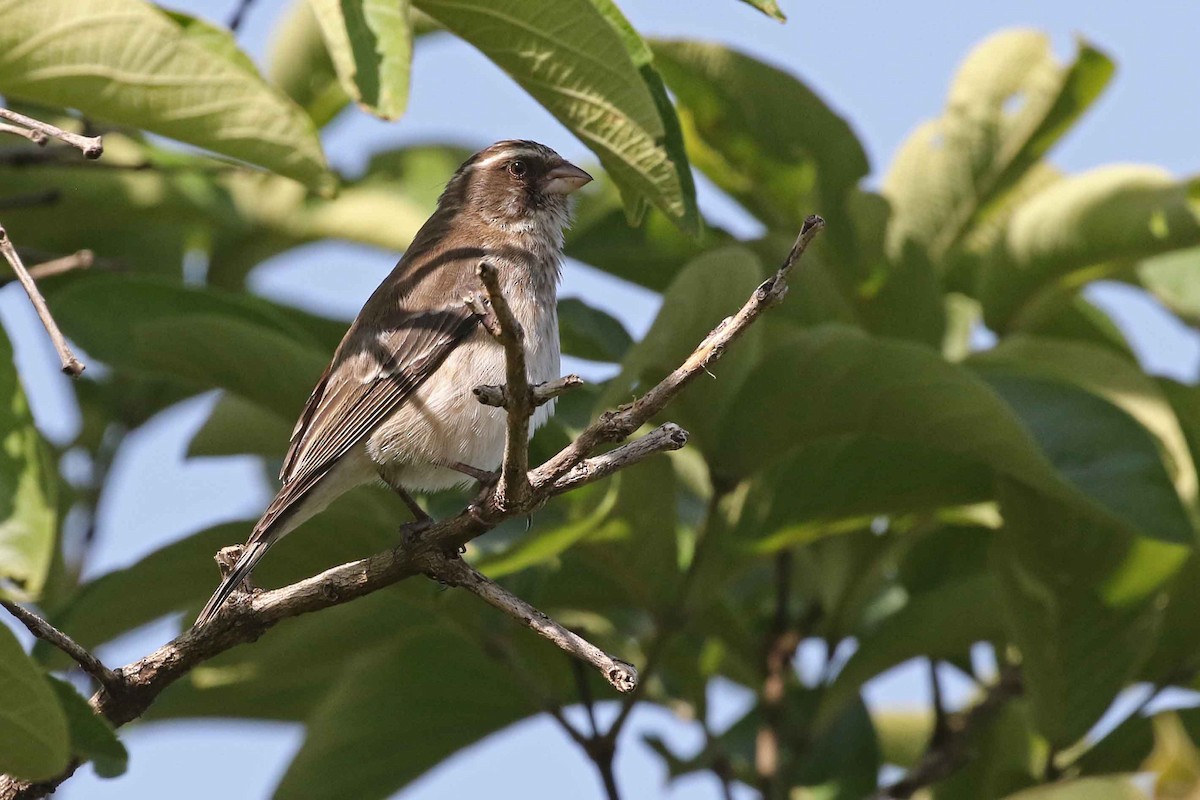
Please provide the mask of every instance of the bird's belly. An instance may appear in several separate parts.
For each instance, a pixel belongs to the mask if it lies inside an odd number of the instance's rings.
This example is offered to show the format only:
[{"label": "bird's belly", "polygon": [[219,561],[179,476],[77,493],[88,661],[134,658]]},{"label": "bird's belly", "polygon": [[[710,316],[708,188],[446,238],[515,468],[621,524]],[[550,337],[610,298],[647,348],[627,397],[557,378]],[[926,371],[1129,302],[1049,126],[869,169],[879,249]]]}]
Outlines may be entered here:
[{"label": "bird's belly", "polygon": [[[384,466],[390,478],[406,488],[418,491],[432,491],[469,484],[472,478],[441,465],[460,463],[483,470],[495,470],[502,463],[506,430],[506,411],[481,404],[471,391],[477,384],[504,385],[506,367],[503,348],[482,331],[452,352],[443,363],[401,407],[377,427],[367,439],[367,452],[373,462]],[[556,318],[536,321],[550,330],[533,331],[527,324],[527,373],[532,384],[557,378],[561,369]],[[549,403],[536,410],[530,428],[531,433],[549,418],[553,405]]]}]

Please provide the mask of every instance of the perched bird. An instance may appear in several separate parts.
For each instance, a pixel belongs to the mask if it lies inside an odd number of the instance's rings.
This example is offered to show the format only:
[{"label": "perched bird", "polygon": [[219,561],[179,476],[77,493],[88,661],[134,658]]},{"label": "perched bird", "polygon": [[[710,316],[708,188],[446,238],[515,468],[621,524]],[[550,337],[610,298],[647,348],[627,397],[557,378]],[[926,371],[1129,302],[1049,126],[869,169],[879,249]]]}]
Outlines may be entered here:
[{"label": "perched bird", "polygon": [[[528,381],[537,384],[559,376],[560,350],[556,304],[565,226],[569,223],[568,196],[592,177],[545,146],[531,141],[509,140],[496,143],[470,157],[450,179],[435,209],[395,268],[368,299],[344,337],[296,423],[280,476],[282,487],[252,531],[240,559],[201,612],[196,625],[206,625],[274,543],[352,487],[382,479],[402,497],[419,521],[429,520],[407,491],[431,491],[462,485],[501,465],[506,429],[505,411],[480,404],[471,392],[476,385],[505,383],[505,353],[464,303],[464,296],[480,292],[476,266],[485,260],[497,269],[501,288],[525,332]],[[549,403],[535,412],[530,431],[549,418]]]}]

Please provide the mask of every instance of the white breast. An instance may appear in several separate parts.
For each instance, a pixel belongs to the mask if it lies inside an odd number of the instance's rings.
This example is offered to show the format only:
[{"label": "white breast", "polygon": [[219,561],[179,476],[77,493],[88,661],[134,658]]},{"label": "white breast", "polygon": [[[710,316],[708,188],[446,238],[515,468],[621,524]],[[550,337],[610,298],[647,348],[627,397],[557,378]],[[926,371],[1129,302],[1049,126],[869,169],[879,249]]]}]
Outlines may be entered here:
[{"label": "white breast", "polygon": [[[504,385],[506,368],[503,348],[481,329],[470,340],[454,350],[430,378],[393,415],[372,432],[367,441],[367,454],[374,463],[386,465],[390,476],[406,488],[417,491],[432,491],[472,482],[467,476],[439,465],[460,462],[479,469],[492,470],[500,466],[503,456],[506,426],[505,410],[481,405],[471,391],[479,384]],[[514,271],[499,263],[504,293],[525,332],[528,380],[535,384],[550,380],[560,375],[560,346],[555,300],[539,303],[528,281],[514,281]],[[552,411],[552,402],[536,410],[531,423],[531,433],[548,419]]]}]

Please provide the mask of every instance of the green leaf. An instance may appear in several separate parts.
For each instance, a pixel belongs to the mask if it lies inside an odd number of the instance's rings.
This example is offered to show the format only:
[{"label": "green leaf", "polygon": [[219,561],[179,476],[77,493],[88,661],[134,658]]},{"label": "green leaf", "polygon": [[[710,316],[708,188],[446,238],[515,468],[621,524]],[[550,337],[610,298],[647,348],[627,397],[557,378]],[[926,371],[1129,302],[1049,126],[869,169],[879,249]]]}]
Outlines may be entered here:
[{"label": "green leaf", "polygon": [[0,623],[0,772],[31,780],[46,779],[60,772],[67,764],[69,756],[67,723],[62,711],[41,670],[24,652],[9,629]]},{"label": "green leaf", "polygon": [[743,0],[741,1],[757,9],[768,16],[780,22],[786,22],[786,17],[775,0]]},{"label": "green leaf", "polygon": [[235,394],[223,392],[204,423],[191,439],[187,453],[188,457],[222,456],[247,454],[281,459],[289,442],[292,425],[283,417]]},{"label": "green leaf", "polygon": [[866,154],[849,124],[800,81],[783,71],[733,50],[717,45],[685,41],[655,41],[653,45],[656,61],[678,101],[691,159],[709,178],[767,224],[793,232],[810,213],[821,213],[834,221],[829,233],[834,238],[851,235],[851,226],[836,223],[845,219],[844,208],[848,193],[869,170]]},{"label": "green leaf", "polygon": [[1200,246],[1167,253],[1144,260],[1137,268],[1137,279],[1144,288],[1151,293],[1169,309],[1189,324],[1200,325]]},{"label": "green leaf", "polygon": [[41,591],[54,556],[58,529],[57,498],[57,475],[42,437],[34,425],[27,400],[12,360],[12,347],[4,332],[0,329],[0,584],[5,579],[12,582],[23,597],[36,598]]},{"label": "green leaf", "polygon": [[396,120],[403,114],[407,103],[412,53],[412,33],[407,0],[310,0],[310,4],[320,26],[342,88],[365,110],[383,119]]},{"label": "green leaf", "polygon": [[224,388],[286,417],[295,416],[327,362],[328,355],[308,334],[267,300],[206,289],[186,288],[154,280],[96,274],[79,278],[47,298],[58,320],[68,334],[94,356],[114,366],[170,377],[197,389]]},{"label": "green leaf", "polygon": [[302,110],[236,61],[229,60],[152,5],[136,0],[48,0],[34,4],[10,3],[0,35],[0,91],[7,96],[79,109],[90,117],[141,128],[269,169],[324,192],[336,182],[328,169],[314,125]]},{"label": "green leaf", "polygon": [[1152,800],[1149,796],[1140,790],[1132,777],[1116,776],[1098,778],[1085,778],[1056,783],[1025,790],[1008,796],[1004,800]]},{"label": "green leaf", "polygon": [[126,771],[128,764],[128,752],[116,735],[110,723],[93,712],[87,700],[78,693],[70,683],[47,675],[51,687],[65,715],[69,731],[71,754],[82,761],[90,761],[98,775],[105,778],[117,777]]},{"label": "green leaf", "polygon": [[647,200],[688,232],[699,232],[699,217],[689,170],[681,152],[671,152],[673,116],[665,102],[665,92],[656,91],[652,66],[644,63],[629,34],[632,29],[620,23],[610,2],[584,0],[420,0],[413,4],[484,53],[596,153],[605,169],[621,188],[628,212],[635,212]]},{"label": "green leaf", "polygon": [[1043,781],[1046,761],[1045,744],[1034,729],[1028,701],[1023,698],[1015,698],[1002,705],[986,725],[974,726],[967,732],[966,745],[973,755],[969,762],[947,779],[934,785],[931,800],[978,800],[983,797],[998,798]]},{"label": "green leaf", "polygon": [[[431,630],[352,658],[329,694],[308,719],[306,739],[273,795],[278,800],[352,796],[361,800],[382,800],[462,748],[538,710],[525,688],[510,671],[471,642],[448,630]],[[345,770],[345,759],[352,753],[356,768]]]},{"label": "green leaf", "polygon": [[1130,541],[1121,532],[1088,519],[1009,480],[1000,481],[1000,503],[1005,525],[996,538],[992,570],[1004,590],[999,594],[1011,638],[1021,651],[1024,682],[1039,731],[1058,749],[1072,745],[1092,727],[1149,656],[1158,631],[1161,611],[1145,592],[1132,594],[1114,591],[1113,584],[1129,566]]},{"label": "green leaf", "polygon": [[1102,167],[1057,182],[1016,207],[993,248],[983,257],[976,292],[984,307],[986,321],[991,329],[1002,332],[1027,325],[1029,320],[1053,310],[1085,282],[1124,266],[1125,262],[1200,244],[1200,189],[1194,181],[1179,182],[1157,167],[1123,165]]},{"label": "green leaf", "polygon": [[597,190],[582,192],[566,240],[566,255],[618,277],[657,291],[663,291],[684,265],[706,251],[731,242],[732,238],[728,233],[707,223],[699,237],[688,235],[675,226],[666,215],[656,209],[649,210],[639,226],[631,227],[621,207],[620,199],[611,183],[601,178]]},{"label": "green leaf", "polygon": [[179,25],[189,40],[217,55],[243,70],[246,74],[258,78],[258,72],[253,60],[239,47],[236,39],[230,30],[213,24],[205,20],[181,12],[164,9],[164,13]]},{"label": "green leaf", "polygon": [[[1160,446],[1145,427],[1124,411],[1104,399],[1070,384],[1007,367],[990,367],[979,364],[974,368],[1017,414],[1061,475],[1090,500],[1093,508],[1104,509],[1107,520],[1136,535],[1148,537],[1161,546],[1163,572],[1142,575],[1152,584],[1163,579],[1179,565],[1188,548],[1196,544],[1196,531],[1163,461]],[[1012,477],[1034,487],[1032,482],[1015,473]]]},{"label": "green leaf", "polygon": [[1187,440],[1173,409],[1158,385],[1132,362],[1117,355],[1110,349],[1084,343],[1026,336],[1009,336],[993,349],[981,353],[971,359],[972,364],[1008,367],[1033,376],[1068,382],[1103,398],[1129,415],[1155,436],[1163,453],[1166,467],[1180,498],[1189,510],[1197,507],[1197,473]]},{"label": "green leaf", "polygon": [[576,298],[559,299],[558,307],[562,353],[586,359],[605,362],[620,362],[633,344],[631,337],[619,321],[607,313]]},{"label": "green leaf", "polygon": [[318,128],[323,127],[351,102],[351,98],[342,87],[325,42],[321,28],[308,0],[294,0],[292,7],[277,25],[272,38],[267,70],[269,79],[304,109]]},{"label": "green leaf", "polygon": [[827,720],[851,698],[856,696],[862,684],[879,674],[910,659],[921,656],[946,659],[961,657],[975,642],[1003,639],[1004,628],[997,612],[999,588],[992,576],[976,574],[960,577],[912,598],[873,632],[861,638],[857,649],[840,672],[822,702],[821,720]]},{"label": "green leaf", "polygon": [[[619,375],[609,383],[597,406],[604,409],[628,401],[631,393],[644,391],[672,370],[688,356],[702,339],[726,317],[736,312],[762,277],[761,263],[750,252],[739,246],[729,246],[700,256],[681,271],[664,294],[662,307],[646,336],[628,352]],[[691,432],[697,445],[706,453],[717,442],[726,408],[754,363],[761,345],[762,331],[753,326],[712,369],[713,379],[699,379],[679,396],[670,409],[671,418]]]},{"label": "green leaf", "polygon": [[883,193],[892,204],[894,216],[889,236],[889,251],[898,255],[909,240],[926,247],[934,263],[941,263],[977,223],[1006,202],[1009,193],[1101,94],[1115,69],[1108,56],[1081,40],[1075,61],[1065,67],[1057,63],[1049,37],[1036,31],[1015,29],[997,33],[976,47],[962,65],[950,89],[943,117],[920,126],[902,146],[883,182]]}]

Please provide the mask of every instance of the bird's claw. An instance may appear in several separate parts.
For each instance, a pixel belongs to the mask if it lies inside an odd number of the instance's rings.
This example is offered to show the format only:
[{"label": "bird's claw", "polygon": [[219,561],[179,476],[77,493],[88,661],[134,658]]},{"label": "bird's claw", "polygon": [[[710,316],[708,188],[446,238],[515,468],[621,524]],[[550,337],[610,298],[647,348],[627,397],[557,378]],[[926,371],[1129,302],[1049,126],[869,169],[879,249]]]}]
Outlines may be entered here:
[{"label": "bird's claw", "polygon": [[413,545],[420,537],[422,533],[432,526],[433,520],[430,516],[425,518],[419,519],[405,523],[399,527],[399,531],[403,544],[407,547]]}]

